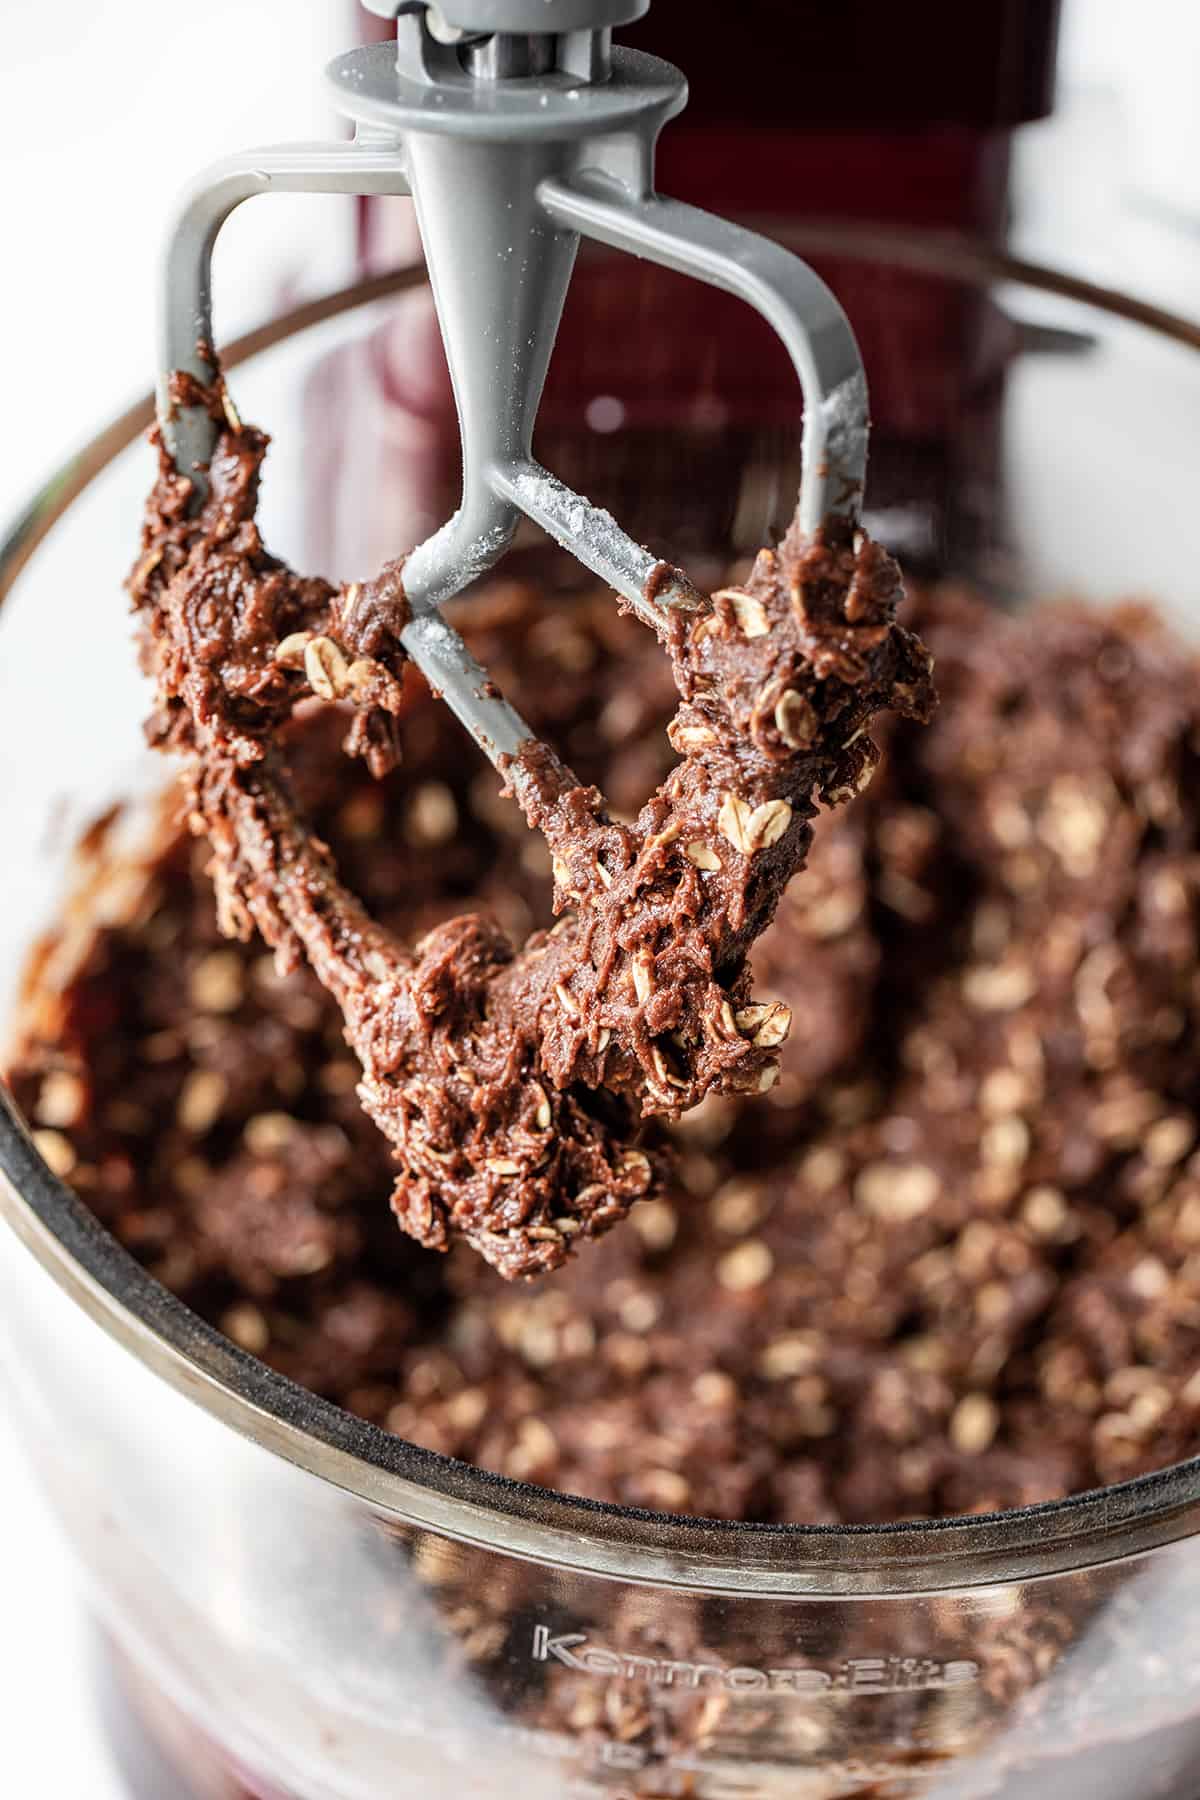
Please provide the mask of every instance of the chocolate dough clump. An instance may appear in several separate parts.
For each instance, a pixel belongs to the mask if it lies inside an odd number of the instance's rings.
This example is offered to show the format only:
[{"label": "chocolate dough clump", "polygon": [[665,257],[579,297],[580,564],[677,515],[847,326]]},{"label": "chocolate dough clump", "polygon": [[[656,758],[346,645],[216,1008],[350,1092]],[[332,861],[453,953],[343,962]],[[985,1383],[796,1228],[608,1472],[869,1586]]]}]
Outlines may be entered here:
[{"label": "chocolate dough clump", "polygon": [[660,617],[679,703],[667,729],[680,760],[629,824],[615,820],[598,788],[580,781],[547,743],[530,739],[507,773],[523,811],[552,849],[558,924],[516,943],[486,912],[459,912],[410,944],[374,920],[294,803],[282,736],[297,703],[311,697],[351,708],[347,747],[379,779],[396,766],[407,707],[401,635],[408,616],[400,564],[345,590],[296,576],[265,550],[254,519],[265,438],[235,418],[223,393],[179,378],[176,404],[206,404],[223,428],[201,505],[163,450],[131,590],[142,622],[143,659],[158,692],[150,739],[183,756],[192,829],[207,835],[221,930],[244,942],[258,929],[285,974],[305,959],[337,1004],[362,1071],[357,1094],[402,1166],[391,1203],[403,1228],[425,1245],[444,1251],[460,1235],[507,1277],[555,1269],[581,1239],[599,1236],[662,1183],[661,1159],[638,1130],[644,1114],[675,1118],[710,1095],[765,1091],[776,1078],[791,1009],[752,995],[747,955],[809,851],[817,803],[839,804],[866,786],[877,757],[867,729],[885,707],[922,720],[932,705],[927,653],[894,619],[901,586],[894,563],[873,543],[836,525],[809,542],[793,527],[777,551],[763,550],[746,581]]},{"label": "chocolate dough clump", "polygon": [[[222,939],[200,848],[175,833],[142,868],[118,861],[34,973],[13,1085],[46,1154],[133,1253],[204,1316],[297,1381],[420,1443],[504,1473],[601,1499],[744,1520],[863,1521],[985,1510],[1052,1498],[1162,1466],[1200,1447],[1200,672],[1192,655],[1145,611],[1050,607],[1008,618],[963,593],[921,596],[914,623],[937,654],[942,704],[932,724],[887,727],[880,770],[866,793],[818,819],[808,868],[789,886],[753,955],[757,982],[797,1017],[769,1093],[716,1095],[671,1125],[676,1173],[615,1233],[547,1280],[513,1289],[461,1244],[432,1259],[388,1224],[392,1148],[361,1111],[339,1008],[302,961],[282,970],[253,942]],[[411,685],[401,712],[406,766],[380,780],[334,752],[345,721],[330,707],[279,728],[300,805],[390,942],[446,941],[447,922],[470,911],[521,943],[551,902],[551,859],[442,706]],[[667,658],[605,595],[571,600],[507,580],[462,611],[473,649],[562,756],[627,815],[670,776],[678,696]],[[579,855],[564,879],[581,892],[590,876]]]}]

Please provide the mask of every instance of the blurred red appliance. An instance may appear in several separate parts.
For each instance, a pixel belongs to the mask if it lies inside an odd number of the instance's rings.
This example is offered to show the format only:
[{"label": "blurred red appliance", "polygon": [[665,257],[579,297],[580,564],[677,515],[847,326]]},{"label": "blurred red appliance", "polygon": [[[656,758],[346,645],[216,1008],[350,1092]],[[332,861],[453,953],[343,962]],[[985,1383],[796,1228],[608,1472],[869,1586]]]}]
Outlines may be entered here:
[{"label": "blurred red appliance", "polygon": [[[1007,227],[1010,147],[1014,128],[1050,110],[1060,0],[926,0],[916,9],[885,0],[654,0],[647,16],[617,38],[678,63],[689,77],[691,102],[659,142],[658,183],[661,191],[750,223],[806,253],[804,227],[820,220],[951,230],[1000,241]],[[574,285],[542,402],[540,439],[548,463],[566,435],[587,429],[624,438],[622,502],[634,460],[656,428],[694,423],[721,435],[734,468],[750,431],[795,424],[799,400],[784,350],[770,331],[730,297],[625,257],[609,257]],[[827,253],[811,256],[852,316],[870,379],[874,427],[870,503],[887,509],[893,487],[927,492],[927,518],[897,546],[919,561],[950,533],[992,534],[994,519],[948,519],[947,494],[961,513],[962,457],[987,470],[995,453],[988,398],[1001,380],[1008,345],[980,296],[937,277]],[[371,362],[390,416],[389,436],[428,491],[433,464],[455,459],[456,437],[451,398],[429,299],[410,295]],[[409,202],[365,201],[360,212],[360,263],[369,274],[408,261],[419,252]],[[390,25],[362,13],[363,36],[388,36]],[[399,502],[398,513],[419,532],[426,515]],[[577,463],[558,472],[587,486]],[[592,497],[615,505],[616,487]]]}]

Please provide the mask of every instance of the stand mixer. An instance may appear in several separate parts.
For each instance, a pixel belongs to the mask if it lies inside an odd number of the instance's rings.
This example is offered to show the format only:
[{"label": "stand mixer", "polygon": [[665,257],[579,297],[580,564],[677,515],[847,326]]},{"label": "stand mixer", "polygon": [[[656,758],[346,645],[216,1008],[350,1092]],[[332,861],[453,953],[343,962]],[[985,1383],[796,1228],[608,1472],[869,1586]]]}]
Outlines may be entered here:
[{"label": "stand mixer", "polygon": [[[216,1769],[227,1792],[356,1796],[378,1793],[687,1792],[1021,1791],[1144,1793],[1148,1779],[1183,1800],[1197,1663],[1188,1625],[1196,1562],[1196,1465],[1035,1511],[852,1531],[701,1522],[595,1506],[498,1480],[375,1431],[270,1374],[157,1287],[39,1165],[14,1115],[4,1138],[5,1210],[46,1271],[12,1238],[2,1320],[26,1435],[133,1670],[129,1685],[162,1695],[196,1735],[176,1734],[180,1794]],[[1066,414],[1050,402],[1024,411],[1019,449],[1035,441],[1057,502],[1070,466]],[[648,1696],[665,1728],[644,1748],[613,1704],[627,1658],[626,1696]],[[1119,496],[1128,436],[1122,418],[1102,450],[1110,477],[1089,498],[1101,512]],[[536,1703],[554,1682],[580,1704],[569,1729],[552,1734]],[[27,607],[55,648],[58,565]],[[482,1627],[496,1634],[483,1670],[445,1651]],[[100,753],[108,692],[102,682],[82,723]],[[1197,380],[1181,353],[1156,394]],[[37,656],[28,658],[28,686],[40,697]],[[30,757],[30,784],[46,772]]]},{"label": "stand mixer", "polygon": [[164,442],[199,505],[218,429],[203,406],[172,406],[168,390],[172,371],[213,381],[210,263],[214,240],[233,207],[254,196],[279,191],[413,196],[450,369],[462,438],[463,488],[458,512],[403,561],[406,620],[396,619],[402,647],[496,765],[505,769],[532,732],[496,690],[439,609],[504,555],[523,514],[533,520],[660,631],[671,612],[697,610],[703,603],[682,572],[627,537],[616,522],[538,465],[530,450],[537,410],[580,238],[593,239],[733,293],[762,314],[786,345],[805,399],[798,525],[806,537],[831,526],[842,539],[855,530],[861,507],[867,447],[867,392],[855,336],[836,298],[811,268],[766,238],[654,191],[654,158],[658,133],[687,103],[684,76],[657,57],[611,45],[612,30],[645,14],[649,0],[452,0],[442,9],[417,0],[372,0],[371,10],[396,21],[395,43],[365,46],[335,59],[326,73],[334,102],[356,125],[353,142],[273,147],[236,156],[205,176],[182,211],[167,251],[159,410]]}]

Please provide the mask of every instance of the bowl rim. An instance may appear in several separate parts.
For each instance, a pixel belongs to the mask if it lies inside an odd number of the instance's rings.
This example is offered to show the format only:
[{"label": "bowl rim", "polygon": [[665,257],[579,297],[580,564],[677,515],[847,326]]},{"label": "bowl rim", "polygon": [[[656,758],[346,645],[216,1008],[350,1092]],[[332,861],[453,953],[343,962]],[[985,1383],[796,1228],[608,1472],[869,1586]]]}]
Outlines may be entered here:
[{"label": "bowl rim", "polygon": [[[1112,1486],[1001,1513],[863,1525],[761,1524],[678,1516],[598,1502],[518,1482],[409,1443],[314,1395],[231,1343],[144,1270],[42,1159],[10,1094],[0,1081],[0,1215],[64,1293],[90,1318],[171,1386],[239,1433],[384,1516],[520,1560],[626,1581],[743,1596],[900,1596],[1045,1577],[1136,1555],[1185,1537],[1200,1527],[1200,1456]],[[1059,295],[1200,350],[1200,325],[1136,299],[958,235],[819,221],[788,232],[807,251],[883,261],[978,286],[1009,283]],[[153,402],[147,395],[110,422],[46,480],[0,538],[0,607],[41,543],[84,490],[152,422]],[[361,281],[290,310],[226,347],[222,362],[231,368],[333,318],[424,283],[419,265]]]}]

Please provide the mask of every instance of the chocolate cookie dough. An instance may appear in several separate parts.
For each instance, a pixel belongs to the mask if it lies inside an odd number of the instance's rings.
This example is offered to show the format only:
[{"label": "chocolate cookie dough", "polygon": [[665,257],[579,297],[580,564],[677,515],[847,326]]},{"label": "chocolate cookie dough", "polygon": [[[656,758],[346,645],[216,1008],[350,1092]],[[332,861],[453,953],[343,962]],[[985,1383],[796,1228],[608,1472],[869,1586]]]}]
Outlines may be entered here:
[{"label": "chocolate cookie dough", "polygon": [[[766,1095],[715,1095],[673,1125],[674,1185],[634,1206],[628,1224],[545,1281],[513,1289],[461,1244],[433,1259],[388,1225],[391,1149],[359,1107],[339,1010],[303,963],[282,974],[256,944],[221,939],[199,848],[177,833],[145,864],[94,871],[92,901],[32,975],[14,1087],[48,1157],[146,1266],[234,1339],[309,1387],[417,1442],[512,1476],[607,1500],[736,1519],[856,1522],[992,1509],[1056,1497],[1162,1466],[1200,1448],[1200,671],[1192,654],[1144,609],[1104,614],[1065,604],[1010,618],[959,592],[920,596],[914,622],[937,655],[943,702],[930,726],[887,726],[876,781],[846,808],[818,818],[809,866],[788,888],[753,955],[757,978],[804,1022],[780,1048],[781,1077]],[[280,728],[300,804],[389,938],[414,941],[470,908],[522,940],[550,900],[550,860],[449,715],[412,683],[403,717],[405,767],[380,781],[334,753],[344,722],[331,707]],[[463,609],[473,647],[543,735],[623,813],[668,776],[675,686],[661,652],[603,596],[571,600],[511,581]]]},{"label": "chocolate cookie dough", "polygon": [[554,854],[556,928],[534,931],[519,950],[498,921],[476,912],[443,921],[411,947],[379,925],[339,877],[332,853],[295,809],[280,744],[283,725],[305,695],[352,706],[348,748],[379,778],[396,765],[405,699],[400,635],[407,620],[401,566],[343,591],[294,575],[264,550],[254,519],[265,438],[235,417],[220,386],[203,392],[181,377],[176,403],[205,403],[223,427],[201,508],[163,451],[132,587],[158,700],[151,740],[185,757],[191,825],[208,836],[221,930],[246,941],[256,926],[286,973],[305,957],[340,1009],[362,1072],[357,1093],[402,1165],[391,1204],[403,1228],[441,1251],[459,1234],[507,1277],[555,1269],[581,1239],[599,1236],[661,1182],[661,1169],[637,1133],[643,1114],[677,1117],[709,1095],[766,1091],[776,1078],[791,1008],[752,995],[747,956],[808,853],[817,804],[839,805],[867,785],[877,756],[867,728],[885,707],[924,720],[932,706],[928,656],[895,619],[899,572],[881,549],[836,520],[810,542],[794,526],[776,551],[763,550],[746,581],[659,616],[680,703],[667,729],[680,761],[629,824],[613,818],[599,789],[580,781],[547,743],[531,739],[506,772],[522,809]]}]

